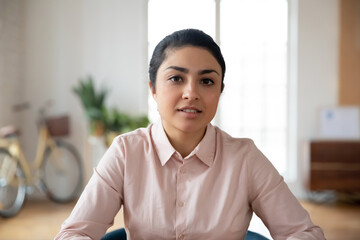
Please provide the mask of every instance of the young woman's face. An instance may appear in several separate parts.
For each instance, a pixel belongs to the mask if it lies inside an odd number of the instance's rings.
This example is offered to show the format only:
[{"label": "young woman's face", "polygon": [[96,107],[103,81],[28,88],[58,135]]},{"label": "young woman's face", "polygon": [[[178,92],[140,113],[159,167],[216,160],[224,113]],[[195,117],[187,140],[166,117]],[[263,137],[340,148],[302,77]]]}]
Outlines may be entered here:
[{"label": "young woman's face", "polygon": [[157,104],[164,128],[168,135],[183,133],[194,133],[203,134],[207,125],[213,118],[216,112],[221,91],[222,71],[220,66],[217,61],[207,49],[190,46],[186,46],[178,49],[173,49],[169,51],[167,57],[160,66],[157,73],[156,84],[155,89],[151,89],[154,98]]}]

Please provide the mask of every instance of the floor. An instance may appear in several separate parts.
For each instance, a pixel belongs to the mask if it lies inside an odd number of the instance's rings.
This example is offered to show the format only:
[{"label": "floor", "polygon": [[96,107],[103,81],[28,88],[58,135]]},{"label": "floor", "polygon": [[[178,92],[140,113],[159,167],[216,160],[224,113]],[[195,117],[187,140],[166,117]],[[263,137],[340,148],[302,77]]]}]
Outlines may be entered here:
[{"label": "floor", "polygon": [[[69,214],[75,203],[63,204],[57,204],[45,199],[45,200],[30,200],[25,203],[19,214],[12,218],[6,219],[0,217],[0,240],[39,240],[52,239],[60,229],[60,225]],[[320,204],[306,201],[300,202],[309,212],[313,221],[318,225],[322,227],[328,240],[360,240],[360,205],[350,204],[326,203]],[[123,225],[122,214],[120,211],[115,220],[115,227],[112,227],[109,231]]]},{"label": "floor", "polygon": [[[9,218],[0,218],[0,240],[46,240],[53,239],[60,229],[62,223],[69,215],[76,202],[64,204],[58,204],[46,199],[35,200],[30,200],[26,201],[23,207],[15,217]],[[114,226],[108,229],[108,232],[114,230],[120,226],[123,226],[122,211],[120,211],[116,217]]]}]

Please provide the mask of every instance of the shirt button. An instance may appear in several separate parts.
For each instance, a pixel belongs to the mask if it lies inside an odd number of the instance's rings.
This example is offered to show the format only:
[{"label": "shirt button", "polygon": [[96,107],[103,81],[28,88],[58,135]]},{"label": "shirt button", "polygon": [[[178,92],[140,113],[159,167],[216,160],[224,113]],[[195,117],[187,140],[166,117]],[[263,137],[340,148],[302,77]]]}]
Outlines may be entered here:
[{"label": "shirt button", "polygon": [[184,206],[184,202],[180,201],[178,204],[179,207],[183,207]]}]

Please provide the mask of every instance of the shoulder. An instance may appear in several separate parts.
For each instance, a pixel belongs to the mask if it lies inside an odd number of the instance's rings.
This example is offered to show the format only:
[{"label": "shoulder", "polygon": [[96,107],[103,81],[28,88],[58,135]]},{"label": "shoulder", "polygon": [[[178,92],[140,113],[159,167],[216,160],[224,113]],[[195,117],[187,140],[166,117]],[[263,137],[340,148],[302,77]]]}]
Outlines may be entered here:
[{"label": "shoulder", "polygon": [[239,138],[233,137],[229,134],[223,130],[218,127],[215,126],[217,144],[219,144],[219,147],[223,149],[224,151],[229,152],[235,153],[240,151],[244,153],[256,152],[259,151],[256,146],[253,140],[249,138]]},{"label": "shoulder", "polygon": [[138,156],[142,156],[148,154],[153,151],[153,146],[152,142],[151,129],[153,128],[153,124],[151,124],[145,128],[139,128],[133,131],[125,133],[115,137],[110,147],[120,156],[124,158]]},{"label": "shoulder", "polygon": [[143,144],[147,144],[151,142],[150,130],[152,126],[152,124],[145,128],[139,128],[130,132],[124,133],[114,138],[113,143],[114,144],[126,145],[131,144],[137,144],[141,143]]},{"label": "shoulder", "polygon": [[217,148],[223,160],[231,161],[234,164],[240,164],[246,167],[250,172],[260,168],[264,168],[267,169],[272,168],[270,161],[268,159],[256,145],[252,139],[248,138],[239,138],[233,137],[224,131],[217,127],[216,127],[216,134]]}]

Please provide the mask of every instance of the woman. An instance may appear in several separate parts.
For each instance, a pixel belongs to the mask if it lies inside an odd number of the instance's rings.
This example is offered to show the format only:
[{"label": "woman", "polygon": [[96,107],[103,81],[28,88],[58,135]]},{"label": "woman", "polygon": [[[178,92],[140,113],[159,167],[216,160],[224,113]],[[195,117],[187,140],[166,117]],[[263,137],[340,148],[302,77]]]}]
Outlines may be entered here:
[{"label": "woman", "polygon": [[82,239],[100,239],[113,223],[114,217],[122,205],[124,209],[124,221],[128,239],[243,239],[247,231],[253,212],[257,214],[269,229],[274,239],[325,239],[321,229],[312,223],[309,216],[289,190],[282,178],[271,164],[249,139],[233,138],[218,128],[209,124],[215,114],[220,96],[224,86],[225,63],[220,50],[212,38],[199,30],[189,29],[175,32],[162,40],[154,50],[149,69],[150,81],[149,85],[157,105],[161,120],[145,128],[117,137],[103,157],[70,216],[64,223],[56,239],[72,239],[77,236]]}]

